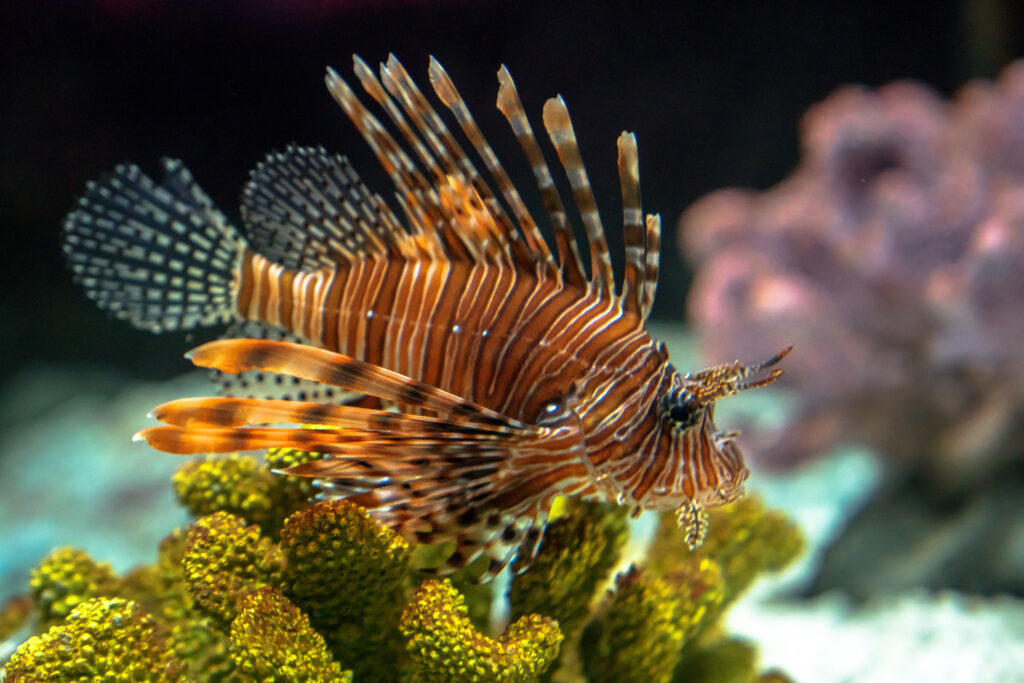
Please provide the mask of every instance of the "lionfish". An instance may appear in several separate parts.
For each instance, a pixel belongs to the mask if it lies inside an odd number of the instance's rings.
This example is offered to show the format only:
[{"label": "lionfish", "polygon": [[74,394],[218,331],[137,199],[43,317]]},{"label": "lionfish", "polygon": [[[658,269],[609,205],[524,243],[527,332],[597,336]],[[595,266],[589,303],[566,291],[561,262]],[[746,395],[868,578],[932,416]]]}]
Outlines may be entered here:
[{"label": "lionfish", "polygon": [[379,77],[356,55],[354,73],[362,87],[386,114],[404,145],[363,105],[347,82],[329,67],[325,84],[393,180],[404,223],[379,195],[369,192],[345,157],[294,145],[257,165],[241,197],[245,234],[229,223],[178,160],[164,160],[164,178],[158,185],[133,165],[122,165],[89,187],[65,222],[65,250],[76,279],[102,309],[153,333],[231,322],[227,337],[200,346],[186,356],[196,365],[227,373],[222,397],[177,400],[157,407],[152,414],[164,423],[135,435],[159,450],[185,454],[290,447],[324,456],[282,472],[316,479],[324,497],[349,499],[404,536],[422,543],[457,541],[442,571],[455,570],[488,553],[486,577],[498,574],[515,556],[524,571],[539,547],[553,499],[562,495],[627,504],[633,509],[674,510],[691,548],[701,543],[708,522],[704,509],[739,498],[748,472],[733,433],[716,428],[713,411],[717,399],[775,381],[781,369],[762,374],[790,350],[751,366],[735,362],[683,375],[670,364],[666,348],[645,332],[658,278],[660,217],[641,213],[636,136],[624,131],[617,140],[625,251],[624,281],[616,288],[606,237],[565,103],[559,95],[543,106],[543,123],[565,172],[589,242],[589,277],[584,268],[569,219],[507,68],[499,69],[497,103],[524,151],[553,229],[558,260],[443,67],[431,57],[429,82],[486,168],[488,181],[396,58],[381,64]]}]

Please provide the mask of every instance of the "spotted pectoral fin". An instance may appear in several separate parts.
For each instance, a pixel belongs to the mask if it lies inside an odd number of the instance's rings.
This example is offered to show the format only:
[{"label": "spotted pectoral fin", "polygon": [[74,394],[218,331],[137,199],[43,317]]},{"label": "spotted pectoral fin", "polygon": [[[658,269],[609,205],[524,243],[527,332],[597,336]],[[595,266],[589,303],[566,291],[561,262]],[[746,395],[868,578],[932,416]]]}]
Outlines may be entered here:
[{"label": "spotted pectoral fin", "polygon": [[[512,518],[496,509],[494,503],[516,469],[510,465],[522,445],[537,438],[533,427],[511,428],[491,418],[480,421],[471,409],[441,416],[406,414],[355,407],[296,401],[212,397],[173,401],[155,408],[152,415],[167,424],[141,431],[136,437],[161,450],[177,453],[225,452],[275,447],[285,447],[321,453],[323,457],[280,471],[284,474],[314,478],[326,498],[345,498],[368,509],[379,521],[422,543],[435,543],[458,537],[457,546],[440,571],[455,571],[485,552],[492,557],[485,580],[498,573],[514,556],[524,535],[504,531]],[[442,399],[435,395],[429,401],[425,394],[419,405],[430,404],[436,412]],[[317,424],[313,427],[272,427],[267,424]]]},{"label": "spotted pectoral fin", "polygon": [[153,332],[190,329],[229,322],[233,319],[236,291],[235,276],[246,242],[200,187],[180,161],[164,159],[162,180],[156,182],[134,165],[122,165],[90,185],[64,223],[63,248],[76,280],[100,307],[118,319],[127,320],[137,328]]}]

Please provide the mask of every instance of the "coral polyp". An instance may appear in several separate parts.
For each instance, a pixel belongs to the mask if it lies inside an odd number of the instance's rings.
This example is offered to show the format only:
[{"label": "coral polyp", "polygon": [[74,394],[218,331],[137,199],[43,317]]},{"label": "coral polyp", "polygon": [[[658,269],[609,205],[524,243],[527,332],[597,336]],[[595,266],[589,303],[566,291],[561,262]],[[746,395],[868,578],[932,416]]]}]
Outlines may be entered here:
[{"label": "coral polyp", "polygon": [[[674,673],[731,652],[726,658],[748,681],[756,680],[756,663],[751,650],[737,650],[716,627],[726,606],[762,571],[779,568],[800,551],[800,536],[792,525],[753,498],[714,510],[714,522],[702,549],[690,552],[669,511],[644,567],[626,568],[605,591],[628,534],[625,509],[572,502],[554,522],[529,571],[511,579],[511,624],[491,633],[485,616],[494,591],[473,584],[474,574],[462,570],[445,579],[425,579],[413,546],[351,502],[327,501],[305,504],[286,516],[277,528],[266,529],[269,520],[283,517],[273,506],[239,504],[246,500],[285,500],[256,492],[283,455],[277,452],[264,463],[237,456],[186,463],[173,482],[181,498],[205,512],[186,528],[175,530],[161,543],[156,561],[121,576],[77,549],[60,549],[43,560],[33,577],[32,598],[13,601],[0,615],[9,632],[31,622],[38,634],[21,644],[7,665],[7,681],[78,680],[81,676],[132,680],[247,681],[267,680],[451,682],[551,680],[557,669],[559,680],[669,681]],[[239,515],[258,510],[259,521]]]}]

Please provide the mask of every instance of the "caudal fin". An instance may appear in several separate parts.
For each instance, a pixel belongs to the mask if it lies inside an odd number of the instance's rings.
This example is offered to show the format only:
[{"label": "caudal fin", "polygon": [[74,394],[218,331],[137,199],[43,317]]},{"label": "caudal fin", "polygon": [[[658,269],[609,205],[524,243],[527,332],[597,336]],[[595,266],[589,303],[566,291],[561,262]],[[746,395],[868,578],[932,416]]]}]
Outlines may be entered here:
[{"label": "caudal fin", "polygon": [[164,159],[164,178],[158,186],[135,165],[119,165],[113,172],[92,183],[65,220],[63,249],[78,282],[99,306],[117,318],[126,320],[141,329],[157,332],[187,329],[227,322],[233,318],[235,291],[234,279],[245,243],[240,234],[216,208],[179,160]]}]

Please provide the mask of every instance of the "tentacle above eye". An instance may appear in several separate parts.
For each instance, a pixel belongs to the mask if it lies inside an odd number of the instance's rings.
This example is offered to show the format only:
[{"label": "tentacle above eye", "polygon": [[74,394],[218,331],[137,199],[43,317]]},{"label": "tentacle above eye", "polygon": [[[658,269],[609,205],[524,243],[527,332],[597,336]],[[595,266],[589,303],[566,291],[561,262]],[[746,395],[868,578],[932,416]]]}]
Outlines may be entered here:
[{"label": "tentacle above eye", "polygon": [[685,376],[690,384],[688,390],[694,399],[702,405],[752,388],[765,386],[777,380],[783,373],[783,368],[775,368],[767,376],[760,379],[753,379],[752,376],[777,364],[792,351],[793,346],[789,346],[767,360],[748,365],[744,365],[738,361],[719,365]]}]

